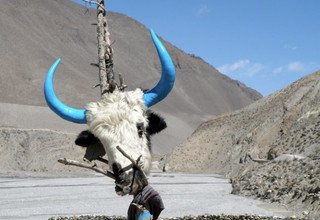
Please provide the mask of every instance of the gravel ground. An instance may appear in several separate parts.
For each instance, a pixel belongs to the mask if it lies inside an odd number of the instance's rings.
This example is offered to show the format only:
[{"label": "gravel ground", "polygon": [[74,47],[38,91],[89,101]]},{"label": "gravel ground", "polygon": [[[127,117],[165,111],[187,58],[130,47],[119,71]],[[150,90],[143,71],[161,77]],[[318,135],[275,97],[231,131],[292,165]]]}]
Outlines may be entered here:
[{"label": "gravel ground", "polygon": [[315,219],[320,219],[320,160],[304,159],[299,160],[287,161],[275,161],[262,165],[257,169],[255,171],[249,172],[239,178],[235,178],[232,182],[233,186],[233,193],[241,195],[248,196],[282,204],[285,204],[292,209],[304,209],[316,216]]},{"label": "gravel ground", "polygon": [[[96,177],[68,178],[43,178],[45,177],[24,178],[0,177],[0,219],[21,220],[41,220],[50,218],[56,216],[61,216],[70,217],[74,215],[93,215],[116,216],[122,216],[126,215],[128,207],[132,199],[131,196],[120,197],[115,194],[113,181],[101,176]],[[180,217],[192,215],[214,214],[243,215],[248,214],[252,215],[273,216],[291,216],[292,214],[283,207],[275,206],[271,207],[270,204],[259,201],[230,194],[232,189],[229,180],[216,175],[200,174],[174,174],[154,173],[149,176],[150,184],[160,193],[166,209],[161,213],[161,218]]]}]

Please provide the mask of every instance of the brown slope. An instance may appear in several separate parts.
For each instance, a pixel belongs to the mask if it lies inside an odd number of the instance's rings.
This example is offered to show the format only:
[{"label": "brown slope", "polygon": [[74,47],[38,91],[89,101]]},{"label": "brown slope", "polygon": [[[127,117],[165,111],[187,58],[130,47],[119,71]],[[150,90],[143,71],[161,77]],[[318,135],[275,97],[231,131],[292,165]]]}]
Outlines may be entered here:
[{"label": "brown slope", "polygon": [[[248,154],[255,158],[263,158],[267,159],[270,150],[276,155],[286,153],[303,154],[306,148],[319,141],[319,124],[320,104],[319,100],[320,94],[320,72],[317,72],[296,82],[284,89],[260,100],[240,110],[219,116],[200,125],[196,131],[182,144],[176,147],[171,157],[171,165],[174,169],[183,171],[210,171],[228,174],[237,173],[241,167],[238,162]],[[187,160],[189,165],[184,164]]]},{"label": "brown slope", "polygon": [[[298,209],[302,208],[320,214],[320,127],[320,72],[315,73],[296,82],[284,89],[260,100],[238,111],[218,117],[204,123],[183,143],[175,148],[170,159],[169,167],[174,171],[212,172],[224,174],[233,178],[234,193],[253,196],[269,200],[273,202],[281,202]],[[303,160],[283,161],[287,154],[303,158]]]},{"label": "brown slope", "polygon": [[[62,0],[1,0],[0,17],[0,63],[1,67],[0,82],[0,102],[27,105],[46,106],[43,96],[42,87],[45,74],[56,58],[62,57],[62,62],[56,75],[55,87],[58,95],[64,102],[76,107],[83,107],[87,102],[99,99],[99,89],[94,89],[90,87],[98,83],[97,70],[89,64],[96,62],[96,45],[95,26],[90,25],[96,21],[95,12],[91,11],[85,14],[85,9],[70,1]],[[209,115],[215,115],[235,110],[247,105],[260,98],[260,94],[244,85],[225,76],[200,59],[186,54],[166,41],[165,43],[176,65],[177,73],[177,80],[174,90],[166,100],[154,108],[166,116],[169,122],[169,127],[163,137],[156,137],[155,142],[160,154],[170,151],[171,147],[183,140],[205,118]],[[109,13],[109,22],[112,39],[114,39],[115,71],[123,73],[127,84],[132,88],[136,87],[149,88],[154,85],[159,78],[159,61],[147,30],[143,25],[128,17],[117,13]],[[32,121],[26,123],[32,127]]]}]

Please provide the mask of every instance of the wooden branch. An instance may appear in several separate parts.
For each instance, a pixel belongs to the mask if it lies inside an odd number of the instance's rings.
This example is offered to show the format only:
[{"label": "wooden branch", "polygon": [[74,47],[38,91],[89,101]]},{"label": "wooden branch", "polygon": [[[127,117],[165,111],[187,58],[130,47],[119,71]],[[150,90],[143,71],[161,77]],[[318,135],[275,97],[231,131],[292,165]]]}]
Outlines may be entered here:
[{"label": "wooden branch", "polygon": [[98,157],[97,160],[106,164],[109,164],[109,161],[101,157]]},{"label": "wooden branch", "polygon": [[68,165],[80,167],[84,168],[89,169],[102,174],[113,179],[115,179],[114,174],[108,171],[106,171],[99,167],[94,163],[95,164],[90,164],[77,161],[64,158],[63,159],[59,159],[58,162],[64,164],[64,165]]},{"label": "wooden branch", "polygon": [[104,7],[103,10],[104,8],[104,18],[103,23],[104,21],[105,35],[105,39],[104,39],[106,43],[107,48],[108,46],[112,46],[111,45],[110,35],[109,28],[107,20],[105,5],[104,0],[102,0]]},{"label": "wooden branch", "polygon": [[83,1],[90,4],[94,4],[104,9],[105,10],[104,6],[100,4],[96,1],[90,0],[81,0]]},{"label": "wooden branch", "polygon": [[124,156],[131,161],[131,163],[135,166],[137,166],[136,161],[130,156],[126,153],[124,151],[120,146],[115,147],[118,149],[116,150],[119,150],[123,155]]},{"label": "wooden branch", "polygon": [[97,30],[98,50],[98,55],[99,73],[100,85],[101,95],[108,91],[108,84],[106,68],[106,62],[105,58],[106,50],[105,36],[104,21],[105,21],[104,17],[105,15],[104,0],[98,0],[97,13],[97,22],[98,22],[97,26]]},{"label": "wooden branch", "polygon": [[[103,22],[104,26],[104,32],[105,50],[105,60],[106,66],[107,82],[107,86],[108,92],[112,93],[117,86],[114,80],[113,61],[113,50],[111,46],[110,34],[109,29],[108,23],[107,21],[106,10],[105,10]],[[103,0],[102,0],[103,2],[105,1]]]},{"label": "wooden branch", "polygon": [[93,86],[91,87],[94,88],[95,88],[101,85],[99,84],[101,83],[97,84]]},{"label": "wooden branch", "polygon": [[127,89],[127,85],[124,84],[124,79],[122,75],[122,74],[119,73],[119,83],[120,81],[119,89],[120,91],[124,91],[125,89],[126,87]]},{"label": "wooden branch", "polygon": [[90,63],[90,65],[95,67],[99,67],[99,64],[95,63]]},{"label": "wooden branch", "polygon": [[140,171],[142,175],[143,180],[146,185],[148,184],[148,180],[146,175],[139,165],[138,166],[138,162],[139,162],[141,157],[143,156],[141,154],[136,161],[130,156],[124,152],[124,151],[120,146],[116,146],[117,150],[119,150],[123,155],[124,156],[128,159],[130,160],[134,167],[135,168],[139,170],[137,171]]}]

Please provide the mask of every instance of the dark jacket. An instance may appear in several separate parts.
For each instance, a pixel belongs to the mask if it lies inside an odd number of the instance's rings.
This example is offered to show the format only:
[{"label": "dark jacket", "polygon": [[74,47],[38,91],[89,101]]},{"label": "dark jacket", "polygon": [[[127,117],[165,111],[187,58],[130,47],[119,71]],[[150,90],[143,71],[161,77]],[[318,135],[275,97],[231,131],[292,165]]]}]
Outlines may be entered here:
[{"label": "dark jacket", "polygon": [[136,220],[136,215],[138,211],[136,206],[132,205],[132,203],[138,204],[144,206],[150,213],[153,216],[152,219],[155,220],[158,218],[161,212],[164,208],[164,205],[161,198],[159,193],[153,189],[150,185],[147,185],[138,194],[134,196],[134,198],[131,203],[128,210],[128,220]]}]

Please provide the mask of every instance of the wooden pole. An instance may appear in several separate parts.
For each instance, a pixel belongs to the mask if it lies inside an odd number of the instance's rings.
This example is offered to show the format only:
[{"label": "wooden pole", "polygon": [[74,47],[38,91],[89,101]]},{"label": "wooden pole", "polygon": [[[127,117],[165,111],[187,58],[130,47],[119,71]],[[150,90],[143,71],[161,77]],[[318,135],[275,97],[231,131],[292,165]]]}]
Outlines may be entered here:
[{"label": "wooden pole", "polygon": [[113,51],[111,47],[110,33],[107,21],[105,1],[103,0],[97,0],[97,19],[98,23],[97,28],[98,50],[99,67],[100,87],[102,96],[105,92],[112,93],[116,87],[116,83],[114,82],[113,61]]},{"label": "wooden pole", "polygon": [[[113,61],[113,50],[111,46],[110,34],[108,25],[107,21],[105,1],[103,0],[99,0],[95,1],[91,0],[82,0],[88,3],[97,5],[97,29],[98,51],[98,60],[99,74],[101,94],[102,95],[107,92],[112,93],[116,87],[118,87],[114,80]],[[119,88],[122,92],[127,86],[122,83]],[[123,78],[122,81],[123,83]]]},{"label": "wooden pole", "polygon": [[104,0],[98,0],[97,9],[97,31],[98,51],[98,59],[99,73],[100,85],[101,95],[108,91],[108,83],[106,69],[106,62],[105,55],[106,53],[105,30],[104,26],[105,18],[104,19],[106,12],[105,14]]}]

